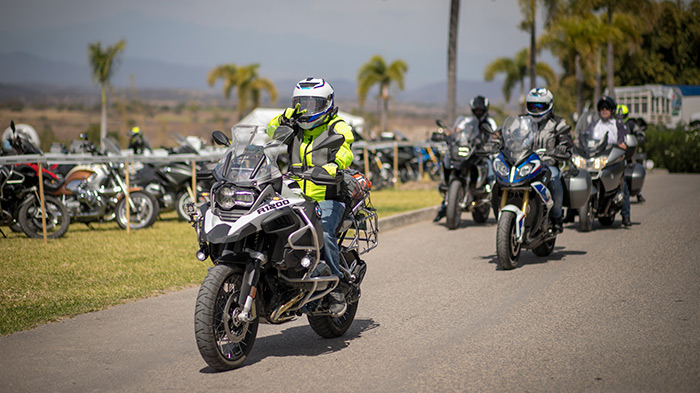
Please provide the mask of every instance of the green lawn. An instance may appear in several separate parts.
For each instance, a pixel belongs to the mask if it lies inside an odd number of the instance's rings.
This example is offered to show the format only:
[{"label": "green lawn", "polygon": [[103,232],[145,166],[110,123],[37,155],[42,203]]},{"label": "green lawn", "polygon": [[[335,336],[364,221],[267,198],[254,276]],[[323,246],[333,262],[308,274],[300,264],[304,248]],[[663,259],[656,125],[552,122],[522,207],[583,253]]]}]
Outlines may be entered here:
[{"label": "green lawn", "polygon": [[[100,310],[110,306],[193,285],[198,285],[206,274],[210,261],[200,262],[194,258],[197,247],[194,231],[189,224],[177,221],[175,213],[166,213],[152,228],[129,233],[119,229],[116,223],[94,224],[92,230],[83,224],[72,224],[67,234],[61,239],[49,240],[46,246],[42,240],[29,239],[23,234],[12,233],[6,226],[0,228],[8,237],[0,240],[0,336],[32,328],[44,323],[88,312]],[[411,189],[385,190],[372,193],[372,201],[381,217],[439,204],[441,198],[433,186],[417,187]]]}]

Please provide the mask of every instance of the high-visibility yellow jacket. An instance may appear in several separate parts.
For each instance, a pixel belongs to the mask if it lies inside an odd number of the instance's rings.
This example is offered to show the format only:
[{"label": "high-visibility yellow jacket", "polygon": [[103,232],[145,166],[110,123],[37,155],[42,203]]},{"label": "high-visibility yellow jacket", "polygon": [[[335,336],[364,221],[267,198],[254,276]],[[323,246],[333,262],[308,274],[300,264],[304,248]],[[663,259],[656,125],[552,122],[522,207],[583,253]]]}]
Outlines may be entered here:
[{"label": "high-visibility yellow jacket", "polygon": [[[349,126],[341,117],[336,114],[329,121],[309,130],[304,130],[299,127],[295,126],[295,132],[290,149],[290,166],[302,168],[302,158],[306,156],[306,167],[320,166],[335,177],[337,169],[347,169],[353,161],[353,154],[350,147],[355,138]],[[337,198],[339,190],[333,186],[322,186],[306,180],[298,180],[299,185],[306,195],[317,201]],[[331,149],[324,149],[305,154],[313,149],[313,145],[322,141],[332,134],[339,134],[345,137],[345,142],[339,148]],[[272,119],[267,125],[267,132],[271,137],[275,130],[281,123],[281,114]]]}]

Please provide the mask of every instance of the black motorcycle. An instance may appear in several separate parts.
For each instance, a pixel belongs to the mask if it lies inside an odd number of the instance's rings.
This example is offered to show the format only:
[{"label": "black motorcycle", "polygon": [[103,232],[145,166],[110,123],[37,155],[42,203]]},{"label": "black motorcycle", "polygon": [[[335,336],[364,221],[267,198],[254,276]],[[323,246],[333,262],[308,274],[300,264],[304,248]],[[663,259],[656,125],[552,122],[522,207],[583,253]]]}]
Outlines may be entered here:
[{"label": "black motorcycle", "polygon": [[[462,212],[471,212],[475,223],[483,223],[487,221],[491,207],[491,197],[492,185],[487,180],[489,169],[488,155],[496,153],[498,145],[491,142],[486,143],[479,140],[480,133],[478,119],[471,117],[458,117],[453,132],[449,134],[442,132],[433,133],[431,140],[436,142],[443,141],[447,142],[447,150],[443,156],[443,170],[444,181],[440,186],[439,191],[445,194],[446,221],[448,229],[455,229],[460,225]],[[438,119],[437,125],[442,129],[448,128]]]},{"label": "black motorcycle", "polygon": [[[39,191],[39,165],[27,163],[15,165],[0,165],[0,224],[7,225],[14,231],[22,230],[29,238],[42,238],[44,222],[46,226],[47,238],[60,238],[67,232],[70,222],[70,215],[64,204],[59,200],[49,195],[45,195],[44,200],[45,218],[42,212]],[[41,154],[40,150],[30,142],[16,133],[14,122],[11,122],[12,136],[10,140],[11,145],[18,154]],[[59,177],[49,170],[42,168],[43,186],[48,189],[58,181]]]}]

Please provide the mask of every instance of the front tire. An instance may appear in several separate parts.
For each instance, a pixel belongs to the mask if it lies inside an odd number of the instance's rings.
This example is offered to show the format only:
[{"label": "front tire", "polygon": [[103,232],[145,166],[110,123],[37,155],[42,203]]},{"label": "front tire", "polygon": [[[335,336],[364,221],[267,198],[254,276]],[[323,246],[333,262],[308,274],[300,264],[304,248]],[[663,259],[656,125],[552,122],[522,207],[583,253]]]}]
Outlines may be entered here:
[{"label": "front tire", "polygon": [[488,219],[491,208],[489,204],[484,204],[483,206],[477,207],[472,210],[472,217],[475,222],[479,224],[481,224],[485,223]]},{"label": "front tire", "polygon": [[450,184],[448,190],[447,197],[446,220],[447,227],[452,230],[457,228],[460,225],[462,208],[458,205],[464,198],[464,188],[459,180],[453,180]]},{"label": "front tire", "polygon": [[498,220],[497,235],[497,257],[499,266],[504,270],[508,270],[513,269],[517,266],[521,250],[521,244],[517,241],[516,222],[516,214],[510,211],[502,211]]},{"label": "front tire", "polygon": [[[54,197],[45,195],[46,225],[47,237],[52,239],[61,237],[67,232],[70,222],[70,215],[64,204]],[[21,229],[28,237],[37,239],[43,238],[42,213],[40,202],[35,196],[31,201],[25,202],[21,207],[18,214],[19,225]]]},{"label": "front tire", "polygon": [[588,202],[583,206],[579,210],[579,230],[582,232],[588,232],[592,230],[593,226],[594,215],[593,210],[593,200],[589,198]]},{"label": "front tire", "polygon": [[323,338],[334,338],[342,336],[349,328],[353,321],[358,308],[359,301],[357,301],[347,305],[346,311],[340,317],[336,318],[329,316],[306,316],[313,331]]},{"label": "front tire", "polygon": [[[156,220],[159,212],[158,203],[152,195],[146,192],[140,191],[130,192],[129,196],[133,203],[133,207],[130,207],[130,217],[129,221],[130,229],[142,229],[152,226]],[[116,209],[116,219],[120,228],[125,229],[127,221],[126,216],[126,198],[121,198],[117,204]]]},{"label": "front tire", "polygon": [[247,358],[255,342],[259,321],[257,317],[251,322],[244,323],[239,321],[235,317],[243,306],[237,303],[243,279],[243,272],[224,265],[217,265],[211,269],[205,278],[199,290],[195,307],[195,319],[194,323],[196,343],[203,359],[210,367],[218,371],[224,371],[234,369],[241,366]]}]

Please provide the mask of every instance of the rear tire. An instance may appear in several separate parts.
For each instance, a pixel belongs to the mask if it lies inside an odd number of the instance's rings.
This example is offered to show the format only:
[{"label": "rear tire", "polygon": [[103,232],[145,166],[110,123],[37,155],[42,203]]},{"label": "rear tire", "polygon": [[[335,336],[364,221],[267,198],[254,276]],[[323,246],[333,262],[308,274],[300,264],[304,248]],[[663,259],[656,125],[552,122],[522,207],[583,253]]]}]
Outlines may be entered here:
[{"label": "rear tire", "polygon": [[339,317],[335,318],[328,316],[307,316],[308,321],[313,331],[323,338],[334,338],[342,336],[349,328],[353,321],[358,307],[359,301],[356,301],[347,305],[345,313]]},{"label": "rear tire", "polygon": [[579,209],[579,230],[582,232],[588,232],[592,230],[594,217],[593,216],[593,201],[589,198],[586,204]]},{"label": "rear tire", "polygon": [[238,298],[243,280],[243,272],[224,265],[217,265],[210,269],[199,290],[195,307],[195,318],[194,322],[196,342],[201,356],[210,367],[218,371],[230,370],[241,366],[247,358],[255,342],[259,322],[259,318],[247,323],[243,323],[234,318],[234,313],[242,308],[238,303]]},{"label": "rear tire", "polygon": [[533,249],[532,250],[535,255],[539,257],[545,257],[550,255],[553,251],[555,246],[556,238],[554,238],[550,240],[545,242],[538,246]]},{"label": "rear tire", "polygon": [[[155,198],[149,193],[141,191],[135,191],[128,194],[133,203],[134,208],[130,208],[130,229],[141,229],[149,227],[153,225],[157,218],[159,213],[159,205]],[[116,209],[116,220],[121,229],[126,229],[126,198],[123,197],[117,204]]]},{"label": "rear tire", "polygon": [[497,257],[499,266],[504,270],[508,270],[513,269],[517,266],[521,250],[521,245],[517,242],[516,227],[516,214],[510,211],[502,211],[498,220],[497,235]]},{"label": "rear tire", "polygon": [[615,219],[615,215],[614,214],[608,217],[599,217],[599,221],[601,224],[602,225],[608,227],[612,225],[614,223]]},{"label": "rear tire", "polygon": [[[54,197],[46,195],[45,200],[47,238],[53,239],[62,237],[67,231],[70,223],[70,215],[64,204]],[[33,197],[31,201],[25,202],[21,207],[18,214],[18,218],[19,224],[22,230],[28,237],[37,239],[43,238],[42,215],[40,202],[37,198]]]},{"label": "rear tire", "polygon": [[477,223],[481,224],[485,223],[488,219],[489,215],[489,213],[491,209],[489,204],[488,204],[483,205],[483,206],[475,208],[472,210],[472,214],[473,220]]},{"label": "rear tire", "polygon": [[464,198],[464,188],[459,180],[453,180],[450,184],[448,189],[447,196],[446,218],[446,222],[448,229],[454,230],[460,225],[462,208],[458,205]]}]

